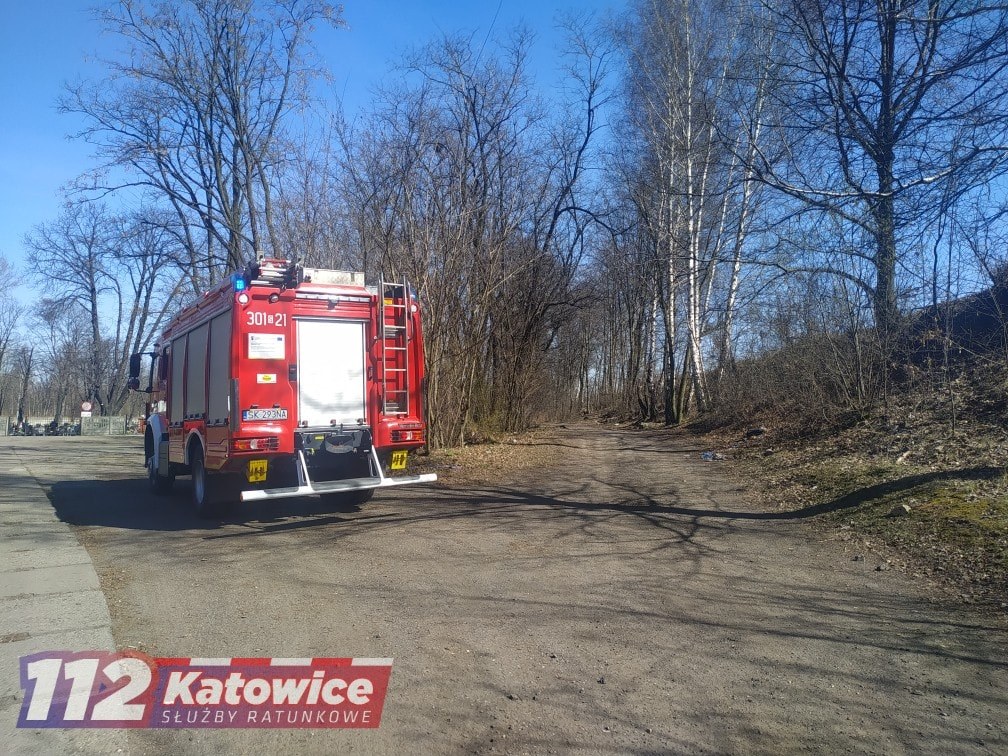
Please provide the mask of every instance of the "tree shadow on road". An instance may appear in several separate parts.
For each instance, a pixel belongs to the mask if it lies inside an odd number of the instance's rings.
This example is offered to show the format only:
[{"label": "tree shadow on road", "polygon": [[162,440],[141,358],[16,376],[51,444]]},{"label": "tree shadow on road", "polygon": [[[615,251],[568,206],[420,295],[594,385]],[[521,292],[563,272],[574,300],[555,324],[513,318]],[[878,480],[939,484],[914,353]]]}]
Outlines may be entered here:
[{"label": "tree shadow on road", "polygon": [[[550,532],[553,537],[545,548],[551,553],[563,548],[562,540],[573,535],[577,540],[619,546],[629,559],[660,552],[685,565],[717,551],[716,540],[731,530],[723,525],[703,523],[698,516],[674,516],[639,505],[592,503],[589,494],[590,482],[573,483],[550,493],[537,492],[532,486],[459,487],[429,486],[384,490],[361,508],[339,510],[323,498],[309,497],[233,505],[230,515],[217,519],[200,519],[188,506],[188,480],[177,481],[177,490],[167,496],[154,496],[143,479],[64,481],[53,483],[48,494],[60,519],[77,527],[119,529],[138,532],[177,532],[201,542],[221,539],[276,538],[302,531],[299,541],[309,547],[329,548],[335,540],[371,533],[400,530],[414,532],[419,528],[439,528],[438,522],[452,523],[448,527],[471,527],[509,537]],[[591,551],[570,555],[571,560],[591,560]],[[183,540],[175,540],[173,549],[188,550]],[[643,500],[643,493],[626,494]]]},{"label": "tree shadow on road", "polygon": [[641,503],[622,503],[613,506],[628,512],[648,512],[722,519],[759,520],[794,520],[811,518],[820,515],[856,508],[861,505],[893,494],[912,490],[920,486],[941,481],[991,480],[1005,474],[1005,468],[985,466],[973,468],[939,471],[906,476],[896,480],[864,487],[827,501],[793,510],[781,511],[758,511],[672,506],[665,505],[649,497],[641,497]]},{"label": "tree shadow on road", "polygon": [[66,523],[77,526],[110,527],[134,530],[160,531],[213,530],[228,525],[250,521],[278,523],[288,517],[317,517],[324,514],[330,523],[343,521],[338,515],[348,515],[361,511],[358,505],[342,505],[332,499],[313,497],[282,500],[287,504],[267,503],[235,503],[227,514],[219,518],[200,518],[190,506],[190,484],[188,480],[176,481],[175,490],[166,495],[156,495],[150,492],[145,479],[120,479],[116,480],[79,480],[54,482],[46,492],[59,518]]},{"label": "tree shadow on road", "polygon": [[159,497],[149,492],[144,479],[58,481],[47,492],[60,519],[72,525],[154,531],[225,531],[216,536],[231,538],[345,524],[357,530],[381,527],[401,527],[423,521],[479,518],[485,528],[526,528],[548,519],[566,518],[572,527],[585,531],[600,528],[611,517],[630,517],[657,530],[671,543],[696,543],[698,533],[722,531],[730,521],[777,521],[800,520],[852,508],[881,497],[940,480],[985,480],[1004,474],[1002,468],[980,467],[965,470],[936,472],[907,476],[896,481],[869,486],[822,503],[787,511],[765,511],[683,503],[681,494],[671,490],[658,495],[631,484],[592,480],[596,486],[604,485],[610,501],[598,501],[598,493],[589,497],[586,484],[574,484],[549,493],[536,491],[532,484],[454,488],[442,486],[383,491],[366,507],[339,507],[330,500],[317,497],[294,498],[267,502],[233,504],[228,514],[218,519],[200,519],[188,506],[188,481],[179,481],[173,494]]}]

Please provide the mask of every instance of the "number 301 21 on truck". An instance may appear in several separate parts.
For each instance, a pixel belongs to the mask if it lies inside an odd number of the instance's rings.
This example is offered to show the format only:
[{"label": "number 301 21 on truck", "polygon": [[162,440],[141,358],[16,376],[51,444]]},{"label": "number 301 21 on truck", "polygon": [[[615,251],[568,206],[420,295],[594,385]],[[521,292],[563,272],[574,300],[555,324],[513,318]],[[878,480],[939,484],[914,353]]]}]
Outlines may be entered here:
[{"label": "number 301 21 on truck", "polygon": [[[263,259],[252,263],[180,313],[170,324],[150,352],[131,356],[130,388],[150,394],[145,432],[145,461],[151,488],[157,492],[170,491],[176,475],[191,475],[193,501],[199,514],[213,516],[229,503],[319,494],[337,498],[344,504],[363,504],[378,488],[435,481],[436,474],[404,475],[411,454],[426,444],[423,414],[424,362],[423,339],[418,298],[405,281],[365,286],[363,273],[309,268],[285,260]],[[141,373],[149,366],[149,384],[141,389]]]}]

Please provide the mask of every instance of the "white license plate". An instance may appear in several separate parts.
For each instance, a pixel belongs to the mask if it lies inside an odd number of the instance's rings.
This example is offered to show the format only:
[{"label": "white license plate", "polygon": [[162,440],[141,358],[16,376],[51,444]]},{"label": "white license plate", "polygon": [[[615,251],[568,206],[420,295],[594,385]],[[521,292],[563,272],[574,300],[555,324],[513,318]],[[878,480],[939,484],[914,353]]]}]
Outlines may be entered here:
[{"label": "white license plate", "polygon": [[244,410],[242,413],[242,419],[245,421],[257,421],[286,420],[288,417],[288,411],[285,409],[269,408],[267,409],[256,409]]}]

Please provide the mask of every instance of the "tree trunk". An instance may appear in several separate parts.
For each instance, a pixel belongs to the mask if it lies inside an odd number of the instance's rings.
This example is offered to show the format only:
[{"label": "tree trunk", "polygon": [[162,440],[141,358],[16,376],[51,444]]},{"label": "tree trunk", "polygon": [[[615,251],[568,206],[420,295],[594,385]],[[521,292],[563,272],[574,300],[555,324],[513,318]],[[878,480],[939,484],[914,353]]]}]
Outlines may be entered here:
[{"label": "tree trunk", "polygon": [[895,284],[897,251],[895,234],[894,171],[895,118],[894,87],[897,12],[896,4],[890,1],[879,3],[880,63],[879,61],[880,91],[877,134],[876,171],[878,179],[878,197],[875,209],[876,256],[875,261],[876,282],[873,305],[876,324],[884,350],[889,350],[891,332],[898,317]]},{"label": "tree trunk", "polygon": [[18,403],[17,422],[19,426],[25,421],[25,404],[28,388],[30,382],[34,348],[29,350],[23,365],[23,372],[20,395]]}]

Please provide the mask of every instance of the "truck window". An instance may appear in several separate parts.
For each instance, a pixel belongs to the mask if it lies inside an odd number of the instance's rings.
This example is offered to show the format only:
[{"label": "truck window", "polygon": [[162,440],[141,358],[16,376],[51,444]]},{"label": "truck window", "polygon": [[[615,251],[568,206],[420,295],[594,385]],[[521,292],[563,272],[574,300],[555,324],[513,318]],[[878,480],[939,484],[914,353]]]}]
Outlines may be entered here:
[{"label": "truck window", "polygon": [[229,416],[229,390],[231,342],[231,310],[213,318],[210,324],[210,346],[208,388],[208,413],[207,417],[210,422],[226,421]]},{"label": "truck window", "polygon": [[183,383],[186,349],[186,336],[173,339],[171,347],[171,371],[169,419],[173,422],[183,421]]},{"label": "truck window", "polygon": [[188,336],[186,368],[185,416],[201,416],[205,417],[207,409],[206,402],[206,362],[209,328],[209,324],[205,323],[191,331]]}]

